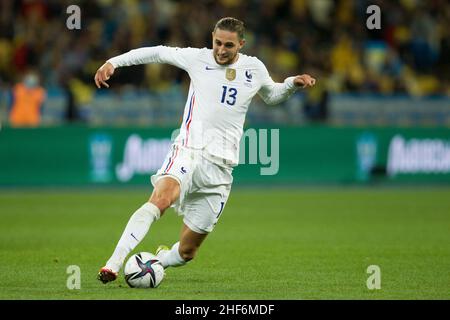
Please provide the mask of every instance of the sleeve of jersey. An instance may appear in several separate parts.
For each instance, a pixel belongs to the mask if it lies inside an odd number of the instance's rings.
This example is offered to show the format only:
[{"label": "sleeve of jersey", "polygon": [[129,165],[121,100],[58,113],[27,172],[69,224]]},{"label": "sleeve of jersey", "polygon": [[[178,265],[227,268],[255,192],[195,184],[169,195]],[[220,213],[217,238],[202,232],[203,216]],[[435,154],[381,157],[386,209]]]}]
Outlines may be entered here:
[{"label": "sleeve of jersey", "polygon": [[263,77],[262,81],[262,85],[258,93],[266,104],[273,105],[278,104],[286,100],[293,94],[297,91],[297,86],[295,86],[294,81],[295,77],[289,77],[285,79],[283,83],[277,83],[273,81],[264,65],[262,65],[261,70]]},{"label": "sleeve of jersey", "polygon": [[192,57],[194,56],[198,49],[190,48],[180,48],[161,46],[157,46],[153,47],[146,47],[135,49],[121,55],[111,58],[106,62],[110,62],[115,68],[119,67],[143,64],[156,63],[165,63],[173,65],[185,70],[187,70],[192,63]]}]

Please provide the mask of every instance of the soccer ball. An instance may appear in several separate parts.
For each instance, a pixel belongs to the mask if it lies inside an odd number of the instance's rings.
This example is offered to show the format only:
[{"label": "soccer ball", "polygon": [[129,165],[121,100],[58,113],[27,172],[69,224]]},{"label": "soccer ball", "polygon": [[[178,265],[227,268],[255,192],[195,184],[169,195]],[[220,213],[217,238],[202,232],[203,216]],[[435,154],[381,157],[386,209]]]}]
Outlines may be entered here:
[{"label": "soccer ball", "polygon": [[163,279],[165,274],[164,269],[159,260],[151,253],[145,252],[141,252],[131,256],[128,260],[125,265],[124,271],[125,275],[125,279],[128,285],[133,288],[156,288],[160,284]]}]

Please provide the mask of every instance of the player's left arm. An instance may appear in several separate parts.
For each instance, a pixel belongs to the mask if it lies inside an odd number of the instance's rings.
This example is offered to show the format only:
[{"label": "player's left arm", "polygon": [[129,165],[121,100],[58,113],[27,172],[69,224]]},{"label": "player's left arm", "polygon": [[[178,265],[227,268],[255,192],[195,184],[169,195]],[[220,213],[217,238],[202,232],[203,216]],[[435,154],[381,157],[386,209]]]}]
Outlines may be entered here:
[{"label": "player's left arm", "polygon": [[317,80],[308,74],[301,74],[303,75],[298,75],[294,77],[294,85],[301,88],[306,88],[314,86]]},{"label": "player's left arm", "polygon": [[261,68],[263,78],[261,87],[258,93],[261,97],[267,104],[272,105],[278,104],[286,100],[294,93],[300,88],[306,88],[314,86],[316,82],[316,79],[309,75],[305,74],[289,77],[285,79],[283,83],[277,83],[273,81],[264,65],[261,63],[262,67]]}]

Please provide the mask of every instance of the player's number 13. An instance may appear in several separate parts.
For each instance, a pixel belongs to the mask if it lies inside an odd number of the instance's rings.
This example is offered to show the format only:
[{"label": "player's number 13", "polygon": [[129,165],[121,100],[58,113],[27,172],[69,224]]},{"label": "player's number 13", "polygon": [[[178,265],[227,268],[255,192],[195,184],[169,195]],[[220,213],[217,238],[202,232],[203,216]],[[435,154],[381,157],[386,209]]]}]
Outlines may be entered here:
[{"label": "player's number 13", "polygon": [[235,88],[224,86],[222,86],[223,90],[221,99],[221,103],[225,103],[231,106],[233,106],[236,102],[237,89]]}]

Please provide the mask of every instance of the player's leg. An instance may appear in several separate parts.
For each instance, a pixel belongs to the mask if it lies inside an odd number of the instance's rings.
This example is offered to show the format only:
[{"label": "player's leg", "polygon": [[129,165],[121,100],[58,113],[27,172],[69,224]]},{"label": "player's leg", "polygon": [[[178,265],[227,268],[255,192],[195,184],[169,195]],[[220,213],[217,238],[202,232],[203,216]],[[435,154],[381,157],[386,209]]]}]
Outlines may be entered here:
[{"label": "player's leg", "polygon": [[183,221],[184,223],[180,237],[180,241],[174,244],[171,249],[161,250],[157,253],[157,257],[161,260],[163,266],[166,268],[170,266],[180,266],[193,259],[198,251],[201,244],[208,234],[212,232],[221,215],[230,193],[232,180],[231,169],[223,168],[209,162],[204,161],[197,168],[192,180],[194,192],[187,195],[184,200],[184,209],[181,213],[184,217]]},{"label": "player's leg", "polygon": [[156,206],[160,211],[160,215],[162,216],[166,209],[170,207],[178,198],[180,194],[180,182],[172,176],[168,175],[162,177],[156,182],[155,187],[148,202]]},{"label": "player's leg", "polygon": [[127,255],[140,243],[147,233],[152,223],[160,218],[166,209],[170,207],[172,203],[176,201],[180,193],[180,185],[178,181],[170,176],[163,177],[156,182],[155,187],[149,200],[132,214],[118,243],[111,257],[100,271],[98,276],[99,280],[105,283],[111,281],[115,280],[119,271],[122,266]]},{"label": "player's leg", "polygon": [[181,266],[185,264],[194,258],[199,248],[206,237],[209,233],[199,233],[192,230],[184,223],[180,235],[180,241],[174,244],[171,249],[167,250],[160,250],[156,253],[164,268]]}]

